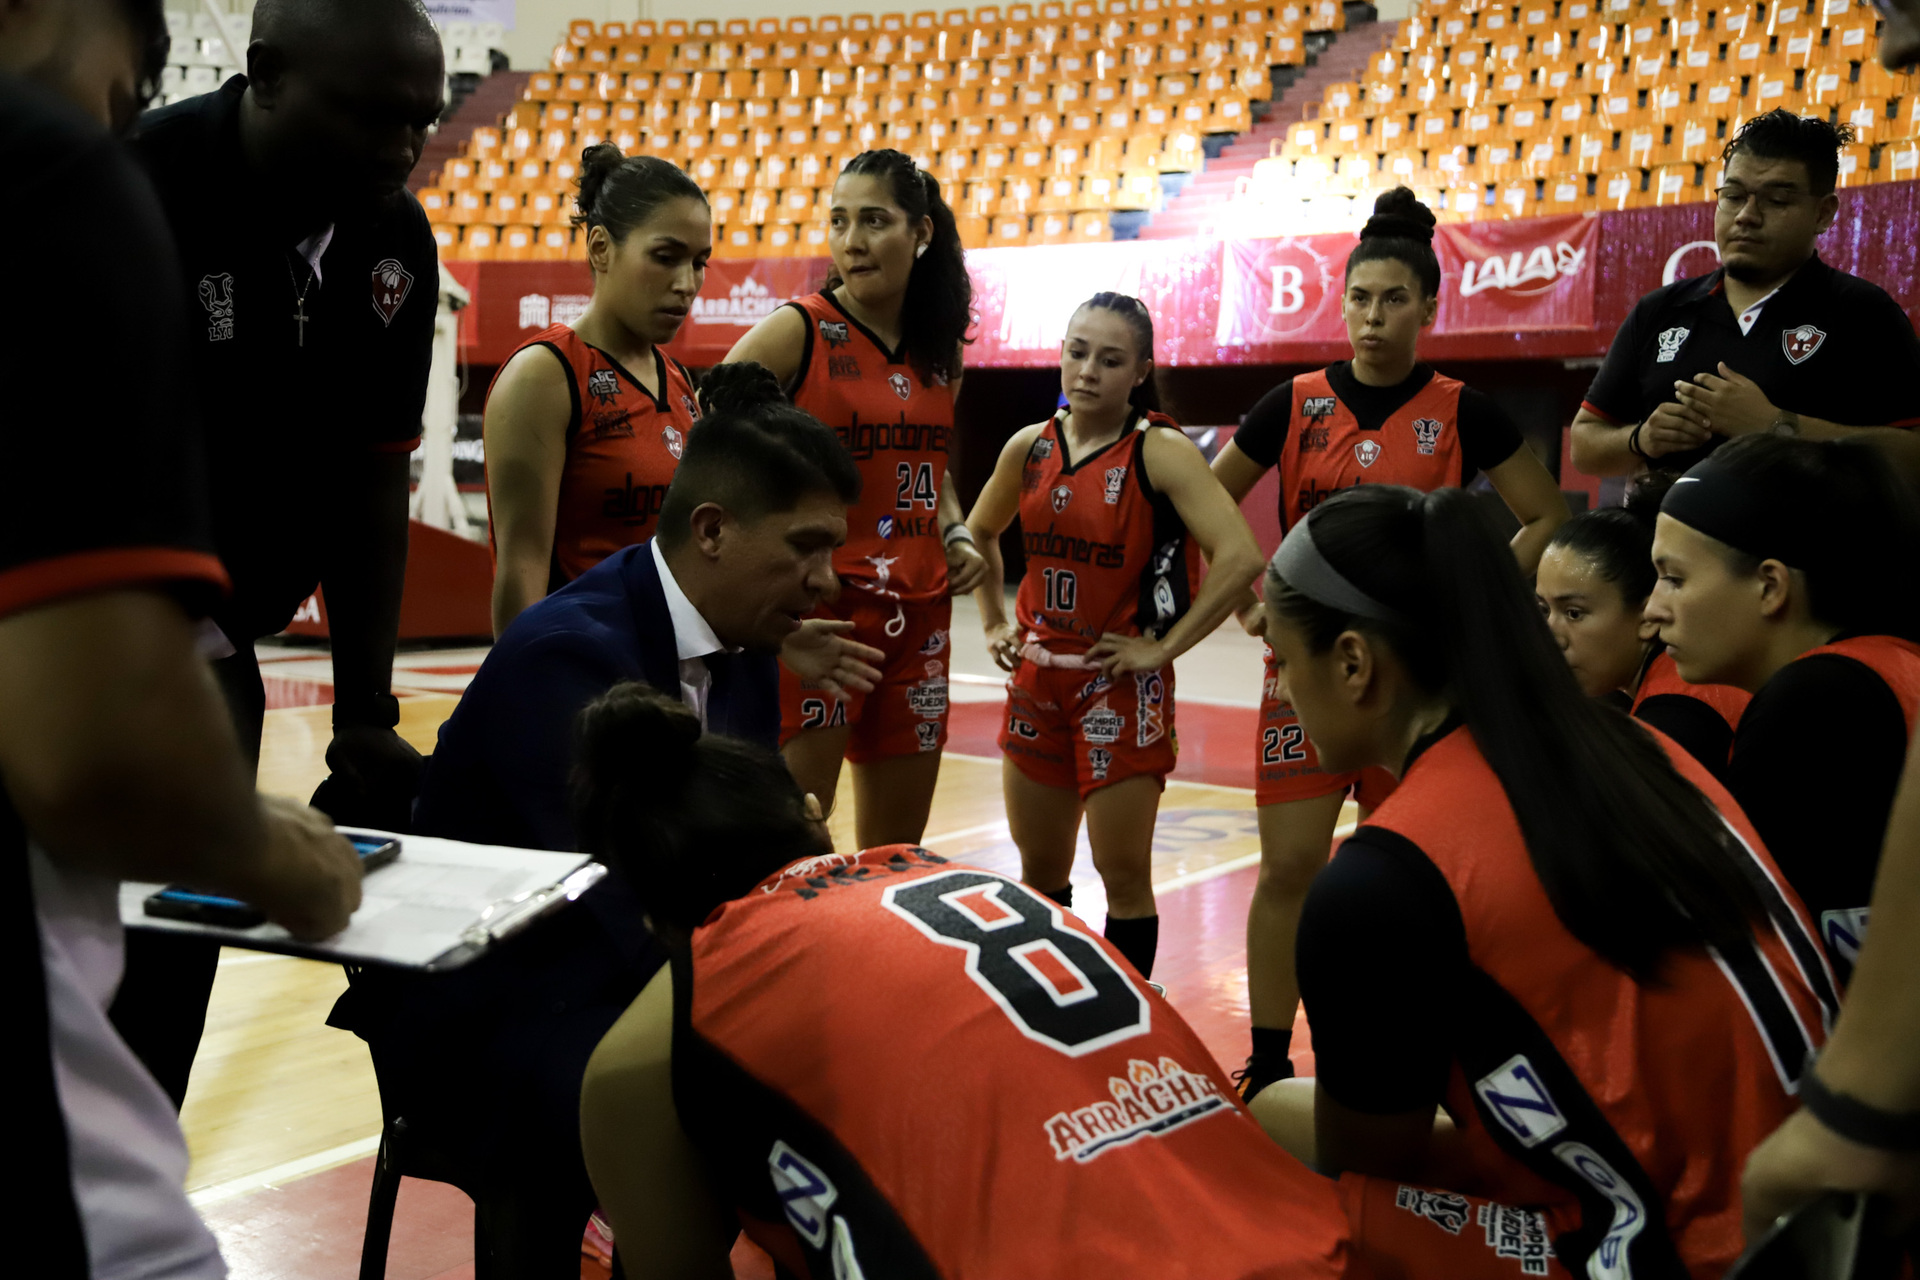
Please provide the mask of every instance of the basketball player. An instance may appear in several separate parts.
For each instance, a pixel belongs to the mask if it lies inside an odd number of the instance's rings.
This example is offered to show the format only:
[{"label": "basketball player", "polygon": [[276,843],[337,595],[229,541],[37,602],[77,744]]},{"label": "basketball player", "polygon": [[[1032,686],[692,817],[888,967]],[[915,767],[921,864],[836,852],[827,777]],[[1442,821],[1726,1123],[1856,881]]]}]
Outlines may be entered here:
[{"label": "basketball player", "polygon": [[[1521,524],[1512,546],[1524,571],[1531,573],[1548,538],[1568,514],[1555,482],[1497,402],[1418,361],[1418,335],[1436,319],[1441,275],[1432,243],[1436,219],[1408,188],[1398,188],[1381,195],[1346,264],[1343,312],[1353,352],[1352,359],[1282,383],[1258,403],[1214,461],[1214,470],[1234,499],[1242,501],[1268,469],[1279,466],[1281,526],[1291,528],[1319,502],[1342,488],[1369,483],[1403,484],[1424,490],[1463,485],[1481,470]],[[1314,874],[1325,864],[1341,805],[1351,791],[1364,811],[1378,804],[1392,784],[1384,773],[1344,775],[1323,771],[1293,712],[1274,692],[1276,673],[1268,662],[1259,724],[1257,792],[1262,861],[1248,922],[1248,977],[1254,1049],[1240,1080],[1247,1096],[1294,1071],[1288,1053],[1299,993],[1293,975],[1294,933],[1301,903]],[[1251,635],[1263,632],[1258,602],[1248,596],[1241,620]]]},{"label": "basketball player", "polygon": [[[1550,637],[1512,557],[1464,493],[1371,485],[1330,499],[1287,534],[1266,581],[1268,636],[1287,696],[1329,769],[1390,768],[1400,782],[1314,882],[1300,921],[1298,967],[1319,1069],[1312,1100],[1318,1166],[1475,1190],[1543,1210],[1560,1260],[1573,1274],[1718,1276],[1742,1251],[1739,1173],[1746,1154],[1788,1114],[1837,1001],[1809,921],[1736,803],[1696,760],[1583,695]],[[1254,1103],[1263,1120],[1306,1098],[1305,1084],[1273,1086]],[[1452,1123],[1436,1130],[1437,1105]]]},{"label": "basketball player", "polygon": [[700,188],[677,166],[653,156],[625,158],[616,146],[601,142],[582,154],[575,227],[585,228],[594,297],[576,323],[553,325],[530,338],[504,363],[489,390],[484,425],[490,522],[497,564],[493,590],[493,624],[496,638],[523,609],[621,548],[650,538],[686,438],[699,414],[689,373],[660,348],[675,336],[701,286],[712,245],[710,209]]},{"label": "basketball player", "polygon": [[1920,703],[1920,603],[1911,575],[1920,557],[1920,509],[1877,450],[1865,442],[1818,442],[1762,435],[1733,441],[1687,472],[1664,499],[1653,548],[1660,577],[1647,608],[1685,680],[1734,684],[1754,694],[1734,738],[1727,782],[1819,923],[1829,956],[1844,978],[1859,948],[1887,820]]},{"label": "basketball player", "polygon": [[774,370],[799,406],[837,431],[862,469],[862,499],[848,513],[848,540],[833,562],[844,592],[823,614],[855,622],[854,639],[885,651],[884,680],[871,694],[843,697],[783,675],[783,733],[787,758],[802,786],[831,808],[843,759],[853,763],[856,827],[862,847],[920,839],[929,812],[946,734],[950,596],[974,590],[986,564],[970,541],[947,465],[972,290],[953,216],[934,179],[899,151],[862,152],[846,165],[834,188],[828,239],[834,267],[822,291],[779,308],[734,346],[728,361],[754,361]]},{"label": "basketball player", "polygon": [[1683,680],[1643,611],[1656,580],[1651,551],[1659,503],[1670,483],[1662,473],[1652,472],[1629,488],[1626,506],[1583,512],[1557,530],[1541,558],[1536,583],[1536,601],[1584,694],[1612,702],[1665,733],[1723,782],[1735,728],[1751,695],[1729,685],[1693,685]]},{"label": "basketball player", "polygon": [[[1070,321],[1060,355],[1065,409],[1009,439],[968,521],[974,541],[987,552],[988,572],[977,602],[995,662],[1010,672],[1008,714],[1000,739],[1007,813],[1027,884],[1070,907],[1070,875],[1082,813],[1108,900],[1106,935],[1144,977],[1151,975],[1159,928],[1151,882],[1151,844],[1159,798],[1175,761],[1173,660],[1217,627],[1260,572],[1261,557],[1252,532],[1193,444],[1155,406],[1151,317],[1136,298],[1102,291],[1083,304]],[[1014,624],[1006,619],[998,538],[1018,514],[1027,551]],[[1212,569],[1195,597],[1199,551],[1205,551]]]},{"label": "basketball player", "polygon": [[621,869],[674,955],[596,1048],[583,1086],[581,1132],[595,1191],[613,1225],[626,1273],[662,1280],[729,1277],[728,1253],[742,1227],[789,1276],[991,1280],[996,1277],[1317,1280],[1418,1275],[1503,1280],[1520,1273],[1565,1280],[1538,1214],[1371,1178],[1323,1179],[1263,1137],[1192,1030],[1077,918],[1024,886],[906,844],[835,855],[812,797],[803,796],[778,757],[747,742],[702,734],[695,715],[664,693],[623,684],[583,714],[577,800],[583,848]]}]

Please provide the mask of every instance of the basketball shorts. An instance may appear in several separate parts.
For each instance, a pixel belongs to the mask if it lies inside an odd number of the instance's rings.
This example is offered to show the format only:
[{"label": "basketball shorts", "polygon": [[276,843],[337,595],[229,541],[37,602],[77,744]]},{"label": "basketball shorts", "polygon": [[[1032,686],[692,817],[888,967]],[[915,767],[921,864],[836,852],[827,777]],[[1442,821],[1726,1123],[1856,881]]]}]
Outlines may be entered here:
[{"label": "basketball shorts", "polygon": [[1332,774],[1321,768],[1315,751],[1291,705],[1277,698],[1278,672],[1271,649],[1267,650],[1256,750],[1256,804],[1262,806],[1305,800],[1351,791],[1360,807],[1371,811],[1394,790],[1398,782],[1388,771],[1376,768]]},{"label": "basketball shorts", "polygon": [[1340,1192],[1350,1227],[1353,1250],[1349,1276],[1356,1280],[1420,1280],[1427,1277],[1445,1277],[1449,1280],[1525,1280],[1529,1277],[1573,1280],[1552,1249],[1549,1216],[1539,1211],[1520,1209],[1469,1196],[1405,1185],[1392,1180],[1348,1174],[1340,1177]]},{"label": "basketball shorts", "polygon": [[851,729],[845,758],[856,764],[941,750],[947,738],[951,600],[945,597],[927,602],[903,602],[848,589],[835,601],[816,610],[814,616],[854,622],[851,638],[884,651],[881,679],[871,693],[850,692],[844,700],[801,680],[781,666],[782,744],[804,730],[846,726]]},{"label": "basketball shorts", "polygon": [[1173,668],[1107,677],[1096,668],[1057,667],[1023,660],[1010,680],[1007,718],[999,740],[1002,751],[1026,776],[1044,785],[1076,790],[1083,799],[1094,791],[1140,774],[1163,780],[1176,764]]}]

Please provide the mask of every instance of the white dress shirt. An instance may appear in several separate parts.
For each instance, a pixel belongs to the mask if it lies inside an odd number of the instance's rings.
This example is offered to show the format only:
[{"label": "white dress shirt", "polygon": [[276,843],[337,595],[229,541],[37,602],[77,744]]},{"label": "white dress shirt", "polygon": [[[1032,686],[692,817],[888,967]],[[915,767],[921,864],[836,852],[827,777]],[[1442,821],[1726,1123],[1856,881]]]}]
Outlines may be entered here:
[{"label": "white dress shirt", "polygon": [[711,627],[682,591],[667,564],[656,539],[649,546],[659,575],[676,640],[680,682],[680,693],[683,703],[699,716],[703,729],[707,724],[707,701],[711,686],[711,674],[704,660],[708,655],[728,651]]}]

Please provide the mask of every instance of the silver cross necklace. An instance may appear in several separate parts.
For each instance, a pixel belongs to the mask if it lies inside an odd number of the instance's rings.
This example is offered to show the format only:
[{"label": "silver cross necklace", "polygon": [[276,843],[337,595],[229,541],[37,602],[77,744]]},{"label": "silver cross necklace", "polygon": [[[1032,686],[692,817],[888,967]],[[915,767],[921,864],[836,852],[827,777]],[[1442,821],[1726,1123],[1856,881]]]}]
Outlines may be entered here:
[{"label": "silver cross necklace", "polygon": [[319,274],[311,268],[308,281],[302,286],[294,275],[291,265],[288,264],[290,282],[297,289],[296,300],[296,310],[293,316],[298,325],[297,345],[304,348],[304,327],[310,318],[304,310],[305,297]]}]

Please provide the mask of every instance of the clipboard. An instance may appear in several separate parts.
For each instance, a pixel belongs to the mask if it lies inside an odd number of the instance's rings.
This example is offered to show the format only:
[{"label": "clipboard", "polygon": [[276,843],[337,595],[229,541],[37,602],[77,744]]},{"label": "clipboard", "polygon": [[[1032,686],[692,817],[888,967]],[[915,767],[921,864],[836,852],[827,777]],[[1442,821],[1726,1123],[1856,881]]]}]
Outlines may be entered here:
[{"label": "clipboard", "polygon": [[363,883],[363,901],[345,930],[331,938],[312,943],[298,941],[273,922],[240,929],[152,917],[144,913],[144,900],[165,885],[123,881],[119,898],[121,922],[126,929],[197,935],[234,947],[358,965],[377,965],[434,972],[456,969],[580,897],[606,875],[606,868],[583,854],[519,849],[354,828],[338,828],[343,835],[400,840],[401,853],[392,863],[368,873]]}]

